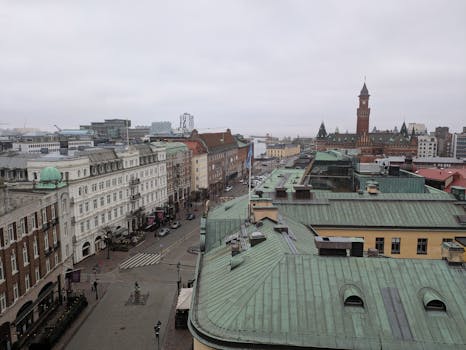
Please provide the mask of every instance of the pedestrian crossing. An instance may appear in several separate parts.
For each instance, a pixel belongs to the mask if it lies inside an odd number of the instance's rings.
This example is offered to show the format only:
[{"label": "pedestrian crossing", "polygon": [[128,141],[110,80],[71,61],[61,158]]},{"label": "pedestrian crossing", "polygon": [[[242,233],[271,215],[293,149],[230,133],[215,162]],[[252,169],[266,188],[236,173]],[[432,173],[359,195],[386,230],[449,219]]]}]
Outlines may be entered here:
[{"label": "pedestrian crossing", "polygon": [[143,253],[138,253],[120,264],[119,267],[121,269],[127,269],[144,266],[153,265],[159,263],[161,259],[161,254]]}]

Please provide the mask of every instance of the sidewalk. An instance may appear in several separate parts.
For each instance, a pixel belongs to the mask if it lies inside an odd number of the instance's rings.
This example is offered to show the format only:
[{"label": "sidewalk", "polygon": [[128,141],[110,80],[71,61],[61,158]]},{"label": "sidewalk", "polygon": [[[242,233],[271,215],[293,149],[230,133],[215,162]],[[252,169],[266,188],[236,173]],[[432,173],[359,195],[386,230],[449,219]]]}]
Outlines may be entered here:
[{"label": "sidewalk", "polygon": [[[110,251],[110,259],[107,259],[107,249],[103,250],[94,255],[87,258],[74,266],[75,269],[81,269],[81,282],[77,283],[73,283],[73,291],[82,291],[88,301],[88,305],[84,310],[63,335],[53,348],[55,350],[61,350],[66,348],[66,346],[89,316],[108,290],[109,283],[105,283],[99,282],[99,275],[107,273],[117,269],[120,263],[129,257],[134,255],[151,245],[156,241],[153,232],[146,232],[146,239],[137,246],[132,248],[128,252]],[[98,294],[98,299],[96,299],[96,293],[91,290],[91,285],[97,278],[98,284],[97,288]]]}]

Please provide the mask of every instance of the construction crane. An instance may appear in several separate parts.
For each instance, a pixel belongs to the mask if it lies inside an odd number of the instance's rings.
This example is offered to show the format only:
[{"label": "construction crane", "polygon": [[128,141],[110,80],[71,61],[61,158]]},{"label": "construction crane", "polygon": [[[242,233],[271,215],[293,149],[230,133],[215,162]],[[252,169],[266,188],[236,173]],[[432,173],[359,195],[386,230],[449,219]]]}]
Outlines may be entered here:
[{"label": "construction crane", "polygon": [[60,132],[62,131],[62,129],[56,125],[53,126]]}]

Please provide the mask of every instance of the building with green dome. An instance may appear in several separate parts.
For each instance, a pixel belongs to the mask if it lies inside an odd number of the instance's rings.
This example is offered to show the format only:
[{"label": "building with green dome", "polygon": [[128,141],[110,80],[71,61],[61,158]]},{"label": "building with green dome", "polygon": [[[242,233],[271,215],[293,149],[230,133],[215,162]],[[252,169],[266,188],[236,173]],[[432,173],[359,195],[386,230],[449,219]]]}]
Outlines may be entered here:
[{"label": "building with green dome", "polygon": [[35,189],[58,189],[66,186],[66,183],[62,182],[62,176],[58,169],[54,167],[46,167],[41,170],[40,175],[40,179],[39,183],[35,185]]}]

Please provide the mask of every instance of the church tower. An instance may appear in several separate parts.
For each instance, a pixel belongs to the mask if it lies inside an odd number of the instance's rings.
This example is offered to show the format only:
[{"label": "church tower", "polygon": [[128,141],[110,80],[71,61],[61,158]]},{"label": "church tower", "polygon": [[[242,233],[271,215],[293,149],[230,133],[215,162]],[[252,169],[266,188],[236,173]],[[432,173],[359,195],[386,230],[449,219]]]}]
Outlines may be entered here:
[{"label": "church tower", "polygon": [[369,121],[370,109],[368,104],[369,102],[369,93],[365,83],[360,93],[359,98],[359,106],[357,110],[357,125],[356,132],[359,136],[369,132]]}]

